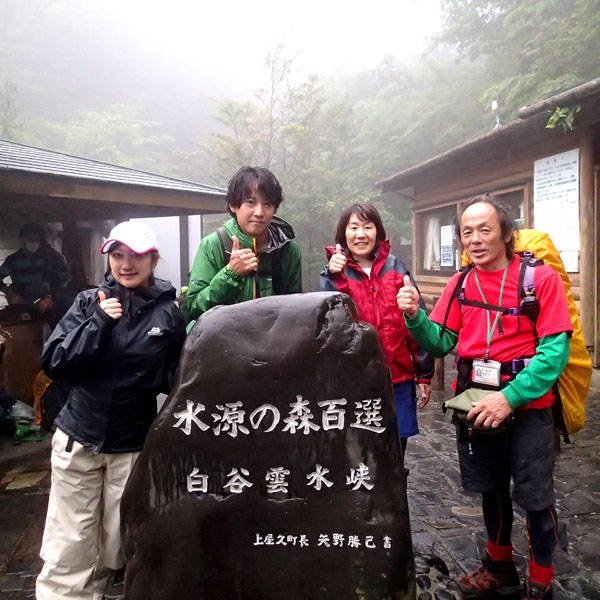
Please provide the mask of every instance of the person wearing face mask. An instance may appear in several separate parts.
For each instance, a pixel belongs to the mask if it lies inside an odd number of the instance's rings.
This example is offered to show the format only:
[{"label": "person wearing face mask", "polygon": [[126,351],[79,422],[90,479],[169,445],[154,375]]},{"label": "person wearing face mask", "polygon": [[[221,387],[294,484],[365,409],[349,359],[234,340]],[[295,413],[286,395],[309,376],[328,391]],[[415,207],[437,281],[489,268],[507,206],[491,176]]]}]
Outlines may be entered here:
[{"label": "person wearing face mask", "polygon": [[8,286],[3,280],[10,276],[13,284],[25,287],[31,284],[45,282],[53,289],[67,286],[70,276],[68,267],[65,257],[50,246],[46,239],[43,226],[37,223],[25,223],[19,231],[19,237],[22,247],[14,253],[8,256],[0,267],[0,291],[6,292]]},{"label": "person wearing face mask", "polygon": [[56,326],[42,352],[42,366],[50,379],[68,382],[71,387],[67,401],[55,419],[56,431],[52,440],[52,482],[46,523],[40,556],[45,561],[36,586],[36,600],[101,600],[114,575],[124,564],[120,535],[120,501],[127,480],[157,412],[157,394],[170,392],[185,336],[185,320],[175,303],[176,291],[169,283],[153,276],[159,257],[156,237],[148,226],[140,222],[124,222],[114,227],[100,251],[108,256],[108,275],[99,288],[80,292],[69,310]]},{"label": "person wearing face mask", "polygon": [[402,314],[397,305],[396,296],[408,271],[405,265],[390,252],[390,245],[380,215],[373,205],[361,202],[350,205],[343,210],[337,222],[335,238],[336,246],[327,246],[326,251],[329,262],[321,271],[319,290],[324,291],[336,291],[348,294],[355,302],[360,320],[370,323],[378,330],[389,362],[394,388],[398,428],[403,454],[406,449],[408,437],[418,434],[416,388],[418,384],[421,397],[418,403],[419,408],[424,408],[430,398],[433,369],[433,358],[419,348],[408,332]]}]

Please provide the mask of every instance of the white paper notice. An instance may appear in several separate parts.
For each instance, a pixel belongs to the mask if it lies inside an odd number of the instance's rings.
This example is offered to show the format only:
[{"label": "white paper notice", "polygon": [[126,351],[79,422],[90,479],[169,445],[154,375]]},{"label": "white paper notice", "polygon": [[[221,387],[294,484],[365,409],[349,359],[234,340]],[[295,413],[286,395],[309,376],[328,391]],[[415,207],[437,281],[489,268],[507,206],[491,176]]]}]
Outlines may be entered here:
[{"label": "white paper notice", "polygon": [[560,252],[560,256],[564,265],[566,271],[574,273],[579,271],[579,251],[571,250],[568,250]]},{"label": "white paper notice", "polygon": [[441,255],[440,266],[453,266],[454,262],[453,241],[453,225],[447,225],[445,226],[441,226],[440,231]]},{"label": "white paper notice", "polygon": [[440,231],[440,240],[441,246],[453,246],[453,225],[444,225],[446,226],[441,226]]},{"label": "white paper notice", "polygon": [[534,212],[535,228],[548,233],[557,248],[561,252],[572,251],[564,255],[565,266],[569,263],[569,272],[578,261],[578,253],[580,248],[579,225],[579,150],[575,149],[535,161],[534,166]]}]

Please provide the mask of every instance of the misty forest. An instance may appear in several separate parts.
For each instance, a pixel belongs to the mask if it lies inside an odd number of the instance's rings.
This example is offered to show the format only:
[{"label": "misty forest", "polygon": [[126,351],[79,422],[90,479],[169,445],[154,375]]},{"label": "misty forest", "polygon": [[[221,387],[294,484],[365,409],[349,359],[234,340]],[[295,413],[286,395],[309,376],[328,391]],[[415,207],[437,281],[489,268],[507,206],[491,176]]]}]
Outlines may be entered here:
[{"label": "misty forest", "polygon": [[[273,170],[282,183],[286,199],[279,213],[293,225],[303,252],[305,290],[315,289],[319,270],[325,262],[323,246],[332,242],[334,226],[341,208],[353,201],[373,201],[381,212],[396,254],[408,259],[400,247],[411,235],[409,206],[393,193],[382,194],[374,182],[493,129],[499,119],[501,125],[517,118],[519,108],[600,76],[600,0],[440,0],[442,30],[428,39],[426,50],[408,59],[385,55],[375,67],[325,76],[302,72],[284,40],[270,48],[252,88],[241,92],[218,85],[166,60],[158,60],[146,46],[124,48],[112,42],[111,23],[95,23],[89,8],[94,2],[35,0],[24,2],[0,0],[0,138],[222,187],[243,164],[264,165]],[[496,114],[490,108],[493,99],[500,105]],[[337,24],[331,23],[332,44]]]}]

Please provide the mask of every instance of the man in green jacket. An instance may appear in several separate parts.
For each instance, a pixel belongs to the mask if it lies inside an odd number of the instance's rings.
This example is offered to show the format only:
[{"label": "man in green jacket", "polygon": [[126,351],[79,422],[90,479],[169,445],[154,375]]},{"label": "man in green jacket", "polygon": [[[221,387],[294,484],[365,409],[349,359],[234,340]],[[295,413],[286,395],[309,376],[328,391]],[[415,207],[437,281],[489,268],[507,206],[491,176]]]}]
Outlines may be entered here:
[{"label": "man in green jacket", "polygon": [[218,304],[233,304],[256,298],[280,294],[300,293],[302,289],[301,282],[301,254],[291,226],[283,220],[274,216],[283,199],[282,189],[276,177],[267,168],[244,166],[230,180],[226,197],[227,208],[232,217],[216,232],[203,239],[197,253],[191,273],[187,296],[187,305],[190,317],[195,320],[204,312]]}]

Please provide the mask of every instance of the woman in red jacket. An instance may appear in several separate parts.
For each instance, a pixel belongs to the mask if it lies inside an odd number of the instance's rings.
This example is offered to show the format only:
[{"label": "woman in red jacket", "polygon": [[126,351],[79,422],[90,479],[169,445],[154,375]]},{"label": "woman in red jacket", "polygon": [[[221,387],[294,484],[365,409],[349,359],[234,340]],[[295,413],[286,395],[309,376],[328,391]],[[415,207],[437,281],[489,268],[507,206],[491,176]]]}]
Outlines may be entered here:
[{"label": "woman in red jacket", "polygon": [[405,264],[390,253],[390,245],[379,214],[375,207],[367,203],[354,203],[342,211],[336,226],[335,247],[325,247],[329,261],[320,274],[320,290],[344,292],[353,299],[358,309],[359,318],[374,325],[380,334],[389,363],[394,387],[398,428],[403,454],[406,448],[407,438],[419,433],[416,415],[416,382],[421,390],[420,409],[429,402],[431,387],[430,382],[433,371],[433,358],[419,349],[407,330],[402,314],[398,307],[396,298],[398,291],[403,285],[404,276],[409,274]]}]

